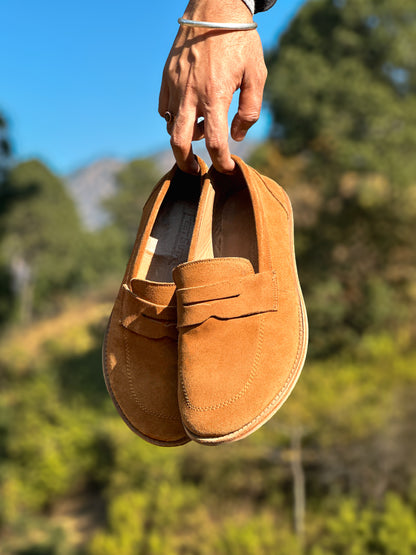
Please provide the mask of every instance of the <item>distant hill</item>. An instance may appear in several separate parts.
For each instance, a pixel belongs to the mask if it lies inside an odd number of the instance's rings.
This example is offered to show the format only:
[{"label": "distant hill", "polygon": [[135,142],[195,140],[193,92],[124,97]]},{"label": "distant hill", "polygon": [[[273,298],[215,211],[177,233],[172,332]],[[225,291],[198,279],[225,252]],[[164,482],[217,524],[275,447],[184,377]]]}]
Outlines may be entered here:
[{"label": "distant hill", "polygon": [[[115,192],[117,187],[116,176],[128,162],[113,158],[103,158],[93,162],[64,177],[65,182],[78,208],[79,213],[85,226],[90,230],[96,230],[109,223],[109,216],[102,207],[103,200],[111,197]],[[161,176],[173,166],[174,158],[171,149],[156,152],[151,157],[160,171]],[[244,141],[240,143],[230,141],[231,152],[246,160],[259,144],[253,141]],[[210,158],[203,142],[194,143],[194,151],[210,165]]]},{"label": "distant hill", "polygon": [[116,191],[116,174],[124,167],[125,162],[117,159],[109,158],[105,158],[96,161],[72,173],[65,178],[67,186],[77,205],[81,217],[86,227],[91,230],[97,229],[108,223],[109,217],[102,207],[102,201],[107,198],[111,197]]}]

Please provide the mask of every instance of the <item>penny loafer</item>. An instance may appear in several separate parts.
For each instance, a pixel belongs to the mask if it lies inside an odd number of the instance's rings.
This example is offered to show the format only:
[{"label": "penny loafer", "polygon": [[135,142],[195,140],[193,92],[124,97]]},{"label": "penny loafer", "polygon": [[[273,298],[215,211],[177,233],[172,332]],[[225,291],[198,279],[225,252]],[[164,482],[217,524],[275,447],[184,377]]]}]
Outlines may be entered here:
[{"label": "penny loafer", "polygon": [[173,275],[176,286],[179,339],[179,375],[178,396],[183,425],[189,437],[200,443],[215,444],[239,440],[251,434],[275,414],[291,393],[300,375],[306,355],[308,336],[307,316],[296,269],[293,235],[293,214],[289,198],[282,188],[272,180],[259,174],[237,157],[233,157],[237,168],[232,175],[221,174],[211,168],[209,175],[213,192],[211,206],[206,211],[199,232],[199,247],[195,243],[191,258],[174,269]]},{"label": "penny loafer", "polygon": [[201,212],[208,192],[207,167],[202,160],[198,160],[202,172],[198,177],[181,172],[176,165],[157,184],[144,207],[142,217],[133,249],[108,325],[103,346],[103,371],[106,385],[113,402],[124,421],[140,437],[153,444],[164,446],[180,445],[189,441],[182,424],[177,395],[178,383],[177,378],[178,372],[176,287],[172,280],[172,268],[187,260],[193,234],[197,229],[202,216]]}]

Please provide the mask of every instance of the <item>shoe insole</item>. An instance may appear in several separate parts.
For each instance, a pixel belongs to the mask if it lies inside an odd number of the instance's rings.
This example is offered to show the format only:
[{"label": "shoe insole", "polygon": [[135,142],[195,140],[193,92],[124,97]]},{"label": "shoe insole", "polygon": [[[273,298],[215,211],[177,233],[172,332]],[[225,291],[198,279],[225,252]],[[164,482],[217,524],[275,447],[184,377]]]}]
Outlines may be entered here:
[{"label": "shoe insole", "polygon": [[202,224],[199,242],[194,258],[241,257],[247,259],[252,263],[254,270],[258,272],[258,250],[254,215],[249,191],[239,173],[232,176],[213,172],[212,184],[215,190],[214,203],[211,211],[207,210],[205,220]]},{"label": "shoe insole", "polygon": [[158,282],[172,282],[172,271],[177,265],[187,261],[193,232],[200,194],[200,180],[198,176],[192,176],[178,171],[162,204],[147,243],[145,252],[138,271],[137,278]]},{"label": "shoe insole", "polygon": [[230,191],[226,194],[220,192],[217,196],[216,202],[214,203],[212,236],[214,257],[240,257],[248,259],[256,270],[257,264],[257,244],[255,224],[251,202],[250,194],[247,188],[236,191]]}]

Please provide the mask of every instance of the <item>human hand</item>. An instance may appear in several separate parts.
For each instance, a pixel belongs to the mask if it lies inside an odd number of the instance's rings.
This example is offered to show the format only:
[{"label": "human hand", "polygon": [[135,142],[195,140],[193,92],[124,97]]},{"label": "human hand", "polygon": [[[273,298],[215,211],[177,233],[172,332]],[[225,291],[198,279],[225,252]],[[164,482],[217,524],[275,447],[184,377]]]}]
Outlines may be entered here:
[{"label": "human hand", "polygon": [[[159,101],[159,113],[163,116],[168,110],[175,118],[166,126],[171,138],[171,146],[178,165],[185,172],[198,173],[199,169],[192,150],[191,142],[205,138],[207,148],[215,168],[221,172],[232,172],[235,166],[230,154],[228,142],[228,113],[234,91],[240,89],[239,106],[231,127],[231,137],[237,141],[243,140],[248,130],[259,119],[265,82],[267,74],[260,37],[256,31],[223,31],[181,26],[175,39],[164,69]],[[252,21],[251,13],[242,1],[232,0],[191,0],[184,14],[184,18],[204,21],[248,23]]]}]

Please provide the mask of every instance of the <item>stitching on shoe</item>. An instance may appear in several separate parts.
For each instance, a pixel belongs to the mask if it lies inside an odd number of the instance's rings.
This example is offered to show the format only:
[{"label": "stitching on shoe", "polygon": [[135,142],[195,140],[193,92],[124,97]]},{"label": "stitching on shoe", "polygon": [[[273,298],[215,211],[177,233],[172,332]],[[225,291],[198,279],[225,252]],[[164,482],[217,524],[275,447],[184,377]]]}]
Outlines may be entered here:
[{"label": "stitching on shoe", "polygon": [[[242,427],[227,435],[235,435],[251,426],[263,418],[264,414],[270,411],[270,410],[285,393],[291,382],[299,361],[301,355],[303,344],[301,340],[304,335],[304,324],[301,304],[298,310],[298,321],[300,321],[298,337],[298,348],[292,368],[284,384],[277,395],[273,399],[263,410],[262,412],[249,422]],[[210,410],[214,410],[225,406],[238,399],[233,399],[213,407],[206,408],[202,407],[195,407],[189,403],[185,391],[184,392],[185,398],[190,409],[200,412],[206,412]],[[246,386],[251,385],[247,382]],[[238,393],[238,398],[241,397]],[[181,381],[183,386],[182,379]],[[250,381],[251,375],[249,379]]]},{"label": "stitching on shoe", "polygon": [[188,267],[196,265],[203,264],[209,262],[210,265],[217,264],[228,264],[224,260],[236,261],[236,260],[243,263],[251,269],[249,270],[253,270],[252,264],[246,259],[241,257],[225,257],[227,258],[216,259],[214,258],[210,259],[206,259],[183,263],[177,266],[175,269],[184,267]]},{"label": "stitching on shoe", "polygon": [[263,344],[264,334],[264,314],[262,314],[258,332],[256,352],[249,378],[241,390],[228,400],[218,404],[207,407],[199,407],[191,403],[186,391],[182,371],[181,374],[181,384],[186,404],[191,409],[198,412],[206,412],[219,409],[229,405],[233,403],[244,396],[254,379],[257,373],[261,352],[261,348]]},{"label": "stitching on shoe", "polygon": [[148,408],[141,402],[136,393],[133,386],[133,381],[131,373],[130,358],[130,351],[128,346],[127,337],[127,332],[122,328],[122,334],[124,347],[126,355],[126,367],[127,375],[129,386],[130,393],[133,399],[142,411],[150,415],[155,416],[161,419],[171,421],[180,421],[180,418],[165,415],[153,410]]},{"label": "stitching on shoe", "polygon": [[298,348],[292,369],[285,383],[277,395],[265,408],[261,413],[252,420],[240,428],[224,436],[225,438],[229,438],[233,437],[237,439],[243,431],[255,424],[259,421],[262,420],[265,414],[267,415],[274,406],[278,404],[277,401],[283,396],[290,384],[294,372],[298,365],[299,359],[301,355],[303,344],[300,340],[303,338],[305,330],[302,306],[300,305],[298,312],[298,318],[302,324],[299,327],[298,344]]},{"label": "stitching on shoe", "polygon": [[279,391],[278,395],[274,397],[272,401],[265,407],[261,413],[248,423],[241,427],[228,435],[234,435],[244,430],[263,418],[264,414],[270,411],[273,406],[277,404],[277,402],[284,394],[289,386],[296,368],[297,368],[302,349],[303,343],[301,340],[304,334],[304,326],[302,308],[300,304],[298,311],[298,321],[300,320],[301,325],[299,326],[298,343],[298,347],[295,359],[290,373],[286,381],[282,387]]},{"label": "stitching on shoe", "polygon": [[272,274],[272,279],[274,295],[274,310],[278,311],[278,296],[279,298],[278,292],[279,286],[277,280],[276,271],[273,271]]},{"label": "stitching on shoe", "polygon": [[104,363],[103,372],[106,384],[110,397],[123,420],[132,431],[141,437],[154,444],[166,446],[175,446],[184,444],[183,439],[189,441],[189,438],[183,436],[173,440],[174,441],[165,441],[156,439],[146,435],[133,425],[127,417],[114,395],[114,393],[110,383],[110,376],[113,374],[114,368],[109,374],[108,369],[108,351],[107,344],[109,328],[112,316],[112,313],[105,333],[104,342]]},{"label": "stitching on shoe", "polygon": [[131,290],[128,283],[135,279],[139,279],[139,281],[142,281],[149,284],[153,287],[156,288],[163,287],[161,288],[166,287],[174,289],[175,284],[172,282],[155,282],[148,280],[140,280],[140,278],[131,278],[127,280],[126,284],[129,288]]}]

